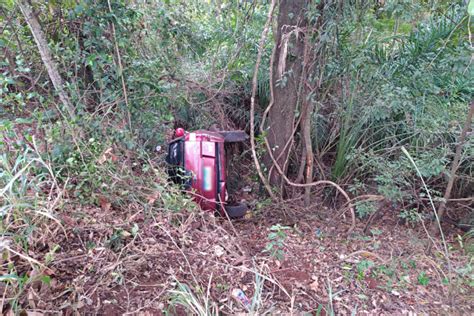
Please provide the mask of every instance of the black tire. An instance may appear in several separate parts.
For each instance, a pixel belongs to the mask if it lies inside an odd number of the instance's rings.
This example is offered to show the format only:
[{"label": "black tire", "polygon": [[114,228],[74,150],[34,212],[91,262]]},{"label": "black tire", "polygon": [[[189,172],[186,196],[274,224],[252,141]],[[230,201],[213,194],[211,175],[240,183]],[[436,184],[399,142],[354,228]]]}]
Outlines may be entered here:
[{"label": "black tire", "polygon": [[248,207],[246,204],[240,203],[236,203],[238,204],[231,205],[227,205],[225,206],[225,210],[229,217],[232,218],[238,218],[243,217],[246,213],[248,209]]}]

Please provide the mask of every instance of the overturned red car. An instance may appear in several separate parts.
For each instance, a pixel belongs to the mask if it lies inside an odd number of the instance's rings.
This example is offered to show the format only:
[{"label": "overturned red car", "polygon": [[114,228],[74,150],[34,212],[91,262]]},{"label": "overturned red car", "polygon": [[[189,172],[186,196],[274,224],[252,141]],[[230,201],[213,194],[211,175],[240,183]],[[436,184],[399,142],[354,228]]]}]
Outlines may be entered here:
[{"label": "overturned red car", "polygon": [[203,210],[212,211],[217,211],[223,216],[227,215],[232,218],[244,216],[247,210],[247,205],[240,203],[229,203],[226,185],[226,150],[224,144],[227,143],[240,142],[245,140],[249,137],[242,131],[215,131],[199,130],[192,132],[185,132],[182,128],[178,128],[175,132],[176,138],[169,143],[166,161],[169,167],[168,172],[172,181],[183,186],[188,191],[193,195],[194,201],[198,203]]}]

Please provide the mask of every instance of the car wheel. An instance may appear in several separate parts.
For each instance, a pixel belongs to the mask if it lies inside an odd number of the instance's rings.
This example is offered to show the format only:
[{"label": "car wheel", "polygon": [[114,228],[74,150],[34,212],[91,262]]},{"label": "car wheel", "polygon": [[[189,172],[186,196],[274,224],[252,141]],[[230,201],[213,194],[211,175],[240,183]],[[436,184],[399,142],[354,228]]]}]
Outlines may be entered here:
[{"label": "car wheel", "polygon": [[237,204],[230,205],[226,205],[225,208],[226,212],[230,218],[236,218],[243,217],[246,213],[248,209],[248,207],[246,204],[240,203],[235,203]]}]

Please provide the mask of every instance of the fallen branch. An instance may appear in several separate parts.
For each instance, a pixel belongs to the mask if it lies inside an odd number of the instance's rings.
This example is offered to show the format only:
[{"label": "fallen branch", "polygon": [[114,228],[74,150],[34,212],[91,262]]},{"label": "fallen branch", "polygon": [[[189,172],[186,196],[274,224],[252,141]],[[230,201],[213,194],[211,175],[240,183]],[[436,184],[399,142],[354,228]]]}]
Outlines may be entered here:
[{"label": "fallen branch", "polygon": [[356,251],[340,259],[335,265],[337,265],[343,262],[348,260],[350,258],[359,255],[361,255],[365,257],[372,257],[380,261],[381,264],[384,264],[391,260],[385,260],[376,254],[365,250],[358,250],[360,251]]}]

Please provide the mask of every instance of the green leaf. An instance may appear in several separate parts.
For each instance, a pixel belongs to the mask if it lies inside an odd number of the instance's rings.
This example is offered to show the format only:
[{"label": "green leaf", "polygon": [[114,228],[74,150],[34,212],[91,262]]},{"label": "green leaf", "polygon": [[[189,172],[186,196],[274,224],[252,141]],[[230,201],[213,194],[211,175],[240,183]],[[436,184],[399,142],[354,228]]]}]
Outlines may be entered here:
[{"label": "green leaf", "polygon": [[78,4],[75,8],[74,10],[76,14],[80,14],[84,12],[84,7],[80,4]]},{"label": "green leaf", "polygon": [[4,5],[7,9],[13,9],[14,5],[14,0],[0,0],[0,5]]},{"label": "green leaf", "polygon": [[268,239],[272,239],[270,240],[275,239],[278,237],[277,233],[272,232],[274,233],[269,233],[268,235]]},{"label": "green leaf", "polygon": [[274,244],[272,243],[268,243],[267,245],[266,243],[265,251],[269,251],[273,248]]},{"label": "green leaf", "polygon": [[50,285],[51,281],[51,277],[47,275],[45,275],[41,277],[41,282],[47,285]]},{"label": "green leaf", "polygon": [[32,123],[32,120],[31,119],[21,118],[17,118],[16,120],[15,118],[15,123],[20,124],[28,124]]},{"label": "green leaf", "polygon": [[139,229],[138,225],[135,223],[131,230],[131,234],[135,237],[138,233]]},{"label": "green leaf", "polygon": [[422,272],[418,275],[418,283],[423,286],[424,286],[428,285],[429,281],[429,278],[424,271]]},{"label": "green leaf", "polygon": [[4,275],[0,276],[0,282],[4,282],[8,281],[19,280],[20,278],[15,274],[6,274],[8,275]]},{"label": "green leaf", "polygon": [[470,16],[474,16],[474,0],[470,0],[468,7],[468,13]]}]

